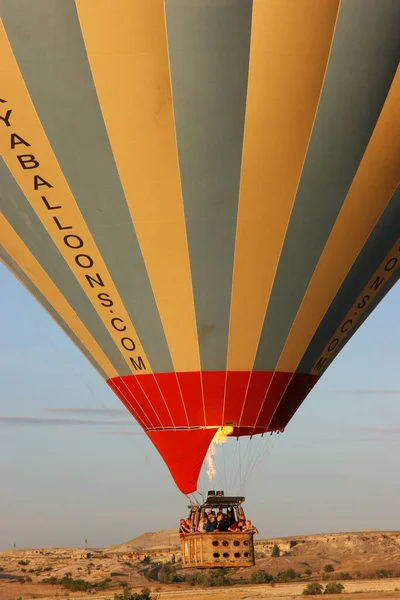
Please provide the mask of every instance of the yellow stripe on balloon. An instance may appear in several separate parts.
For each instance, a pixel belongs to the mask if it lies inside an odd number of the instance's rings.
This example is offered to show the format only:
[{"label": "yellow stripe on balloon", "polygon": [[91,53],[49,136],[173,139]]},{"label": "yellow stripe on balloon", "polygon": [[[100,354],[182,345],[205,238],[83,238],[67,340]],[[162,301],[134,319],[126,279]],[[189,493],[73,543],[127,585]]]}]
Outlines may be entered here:
[{"label": "yellow stripe on balloon", "polygon": [[0,22],[0,78],[1,82],[0,123],[0,149],[4,160],[27,199],[97,312],[132,372],[139,374],[144,372],[151,373],[151,369],[132,323],[83,217],[65,179],[33,105],[9,43],[3,26]]},{"label": "yellow stripe on balloon", "polygon": [[277,370],[295,371],[307,347],[346,276],[386,207],[398,184],[400,171],[400,121],[399,117],[400,95],[400,68],[398,68],[378,121],[337,220],[319,261],[295,320],[278,364]]},{"label": "yellow stripe on balloon", "polygon": [[325,370],[337,352],[341,350],[346,339],[352,332],[357,323],[383,288],[398,271],[400,264],[400,237],[390,251],[386,256],[367,284],[359,295],[356,301],[350,309],[331,338],[330,338],[323,351],[316,360],[310,373],[320,375],[322,370]]},{"label": "yellow stripe on balloon", "polygon": [[228,356],[228,370],[252,370],[268,303],[311,134],[321,92],[337,16],[339,1],[304,0],[300,3],[289,0],[254,0],[248,91],[234,267]]},{"label": "yellow stripe on balloon", "polygon": [[[30,280],[49,302],[57,313],[69,327],[89,353],[109,378],[118,376],[117,372],[94,338],[87,329],[44,270],[2,214],[0,214],[0,235],[1,243],[7,252],[24,272]],[[15,273],[15,277],[19,276]]]},{"label": "yellow stripe on balloon", "polygon": [[111,11],[109,0],[75,0],[91,69],[110,142],[164,330],[174,366],[176,371],[197,371],[200,367],[199,353],[192,284],[178,161],[171,88],[164,6],[163,0],[136,2],[129,0],[113,0]]}]

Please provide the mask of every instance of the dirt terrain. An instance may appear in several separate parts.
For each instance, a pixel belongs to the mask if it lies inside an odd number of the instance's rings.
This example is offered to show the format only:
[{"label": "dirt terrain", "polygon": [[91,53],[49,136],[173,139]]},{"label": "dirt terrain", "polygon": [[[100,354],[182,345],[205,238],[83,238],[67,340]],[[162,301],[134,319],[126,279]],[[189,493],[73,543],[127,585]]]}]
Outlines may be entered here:
[{"label": "dirt terrain", "polygon": [[[356,576],[358,572],[364,575],[368,573],[372,574],[379,569],[400,569],[400,532],[363,531],[365,532],[349,533],[323,534],[306,536],[297,536],[275,540],[261,540],[256,542],[257,568],[261,568],[273,574],[292,567],[296,572],[309,569],[314,573],[322,572],[324,565],[331,563],[336,572],[349,572]],[[290,553],[290,555],[277,558],[271,558],[272,547],[275,542],[279,545],[281,551]]]},{"label": "dirt terrain", "polygon": [[[111,600],[123,584],[136,591],[148,587],[157,593],[161,600],[184,600],[185,595],[196,600],[213,598],[223,600],[242,600],[262,598],[299,598],[306,584],[311,581],[341,580],[345,588],[345,593],[357,593],[357,600],[379,597],[400,600],[400,578],[377,578],[377,571],[395,571],[396,576],[400,574],[400,532],[388,532],[368,531],[353,533],[324,534],[263,540],[255,540],[256,566],[250,569],[238,569],[230,575],[236,585],[219,588],[203,588],[193,587],[186,583],[172,584],[161,584],[147,581],[142,574],[150,559],[152,563],[163,563],[171,560],[174,554],[179,569],[180,554],[176,530],[165,530],[154,533],[147,533],[127,542],[105,549],[58,548],[11,550],[0,553],[0,600],[9,600],[43,598],[49,600],[66,597],[78,600],[93,598]],[[93,583],[109,578],[109,589],[92,594],[68,591],[61,586],[42,583],[43,579],[50,577],[62,578],[69,572],[74,579],[81,579]],[[301,579],[290,583],[243,585],[250,580],[252,571],[262,569],[275,576],[282,571],[293,568]],[[271,554],[274,544],[279,545],[281,557],[272,558]],[[330,563],[335,571],[326,575],[323,567]],[[18,581],[23,576],[25,583]]]},{"label": "dirt terrain", "polygon": [[[162,586],[146,585],[159,600],[184,600],[188,598],[192,600],[229,600],[261,600],[265,598],[269,600],[303,600],[302,591],[305,584],[293,583],[287,584],[277,584],[274,588],[266,584],[228,587],[200,588],[187,587],[179,589],[175,586]],[[17,585],[10,589],[0,587],[0,600],[35,599],[58,600],[67,597],[77,600],[113,600],[114,590],[100,593],[95,595],[78,593],[67,593],[48,588],[38,591],[36,586],[30,585],[26,587]],[[357,594],[354,600],[400,600],[400,579],[383,580],[362,582],[344,582],[345,594]],[[331,600],[340,600],[340,596],[331,595]],[[139,592],[143,587],[132,587],[133,591]]]}]

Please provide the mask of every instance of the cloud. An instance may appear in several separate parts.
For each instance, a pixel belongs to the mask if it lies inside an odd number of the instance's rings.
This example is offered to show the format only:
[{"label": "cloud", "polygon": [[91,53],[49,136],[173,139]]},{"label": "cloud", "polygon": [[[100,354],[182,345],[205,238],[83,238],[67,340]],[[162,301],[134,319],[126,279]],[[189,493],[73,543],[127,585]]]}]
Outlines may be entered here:
[{"label": "cloud", "polygon": [[397,440],[400,436],[400,427],[373,427],[369,428],[352,428],[352,432],[359,433],[362,437],[354,438],[356,442],[363,441],[373,442],[380,441],[390,441]]},{"label": "cloud", "polygon": [[355,428],[359,431],[363,431],[362,432],[380,435],[400,435],[400,427],[376,427],[372,428]]},{"label": "cloud", "polygon": [[364,389],[350,388],[348,389],[338,389],[324,390],[325,392],[338,394],[355,395],[377,395],[396,396],[400,396],[400,389]]},{"label": "cloud", "polygon": [[120,416],[128,414],[125,408],[98,407],[48,407],[42,410],[45,412],[61,414],[68,414],[101,415],[113,415]]},{"label": "cloud", "polygon": [[13,425],[43,426],[50,425],[77,426],[75,425],[92,426],[103,425],[112,426],[131,426],[135,423],[131,419],[119,420],[109,420],[69,418],[36,417],[12,416],[0,416],[0,424]]}]

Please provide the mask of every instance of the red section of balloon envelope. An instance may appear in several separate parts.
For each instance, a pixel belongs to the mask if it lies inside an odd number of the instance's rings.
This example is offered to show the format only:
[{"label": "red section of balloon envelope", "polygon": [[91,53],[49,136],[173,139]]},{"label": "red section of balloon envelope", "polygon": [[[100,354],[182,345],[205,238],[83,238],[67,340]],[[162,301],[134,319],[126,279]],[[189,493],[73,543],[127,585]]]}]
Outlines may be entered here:
[{"label": "red section of balloon envelope", "polygon": [[167,466],[176,484],[182,493],[188,494],[196,490],[198,477],[206,454],[209,446],[215,434],[215,429],[199,429],[197,430],[157,431],[150,431],[146,433],[157,449]]},{"label": "red section of balloon envelope", "polygon": [[142,405],[137,398],[137,392],[135,395],[132,389],[137,382],[136,381],[131,383],[130,387],[127,386],[121,377],[115,378],[107,381],[108,384],[114,392],[120,399],[129,411],[145,430],[152,427],[152,423],[149,417],[145,413]]},{"label": "red section of balloon envelope", "polygon": [[[240,426],[247,427],[254,427],[255,424],[269,387],[273,374],[272,372],[252,371],[246,396],[243,403],[243,411],[240,420]],[[267,422],[265,426],[269,426]]]},{"label": "red section of balloon envelope", "polygon": [[161,373],[153,376],[158,385],[161,393],[163,397],[166,401],[172,417],[173,423],[175,427],[188,427],[189,425],[187,413],[183,398],[176,373]]},{"label": "red section of balloon envelope", "polygon": [[[146,396],[147,397],[163,428],[170,428],[175,426],[172,414],[173,410],[177,415],[177,404],[173,389],[172,387],[168,389],[169,395],[166,399],[161,392],[157,378],[152,374],[145,374],[147,375],[138,376],[137,380]],[[125,380],[130,378],[124,377]],[[178,402],[178,404],[178,410],[180,407]]]},{"label": "red section of balloon envelope", "polygon": [[223,423],[226,424],[230,422],[235,424],[239,423],[244,401],[245,400],[251,373],[247,371],[241,371],[233,372],[231,371],[227,373],[225,401],[223,415]]},{"label": "red section of balloon envelope", "polygon": [[203,389],[206,418],[206,425],[209,426],[221,425],[225,390],[226,372],[224,371],[206,371],[208,372],[201,372]]},{"label": "red section of balloon envelope", "polygon": [[284,429],[305,398],[310,392],[319,379],[318,376],[311,374],[302,374],[296,373],[293,376],[282,397],[281,401],[274,414],[270,424],[270,429],[276,430],[279,429]]},{"label": "red section of balloon envelope", "polygon": [[114,378],[108,382],[110,386],[146,431],[163,458],[180,490],[186,494],[196,490],[198,476],[210,443],[218,428],[230,421],[236,423],[232,436],[247,436],[268,431],[283,429],[314,385],[319,377],[308,374],[273,372],[190,372],[134,375]]},{"label": "red section of balloon envelope", "polygon": [[274,372],[273,374],[260,411],[259,416],[258,414],[256,425],[259,426],[269,426],[272,418],[287,387],[293,377],[293,373],[281,372]]},{"label": "red section of balloon envelope", "polygon": [[178,372],[176,375],[185,405],[188,416],[189,426],[205,426],[205,411],[203,403],[203,397],[201,376],[200,372]]}]

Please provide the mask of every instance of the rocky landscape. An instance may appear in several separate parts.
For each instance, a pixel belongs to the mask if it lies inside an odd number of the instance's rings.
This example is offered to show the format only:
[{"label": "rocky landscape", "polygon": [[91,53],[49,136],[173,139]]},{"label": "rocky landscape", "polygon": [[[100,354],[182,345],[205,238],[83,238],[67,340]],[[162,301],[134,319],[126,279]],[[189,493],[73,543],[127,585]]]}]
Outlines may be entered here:
[{"label": "rocky landscape", "polygon": [[[58,548],[14,550],[0,552],[0,600],[71,597],[76,600],[95,596],[99,599],[114,597],[114,593],[126,588],[139,590],[145,587],[156,590],[160,598],[182,598],[187,595],[200,600],[212,596],[229,600],[239,598],[288,597],[292,598],[300,595],[306,584],[313,581],[341,581],[346,593],[357,592],[360,600],[363,594],[382,595],[400,600],[400,532],[365,531],[354,533],[338,533],[255,540],[256,566],[249,569],[234,569],[229,575],[231,585],[221,588],[201,589],[188,583],[168,583],[149,579],[149,573],[163,564],[174,564],[174,568],[180,574],[180,549],[176,530],[166,530],[153,533],[147,533],[125,543],[104,549]],[[59,582],[64,578],[86,582],[90,588],[74,591],[64,588]],[[254,572],[263,571],[274,577],[272,583],[254,585]],[[272,557],[274,545],[279,547],[279,556]]]}]

